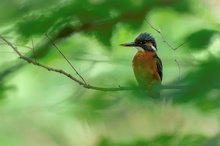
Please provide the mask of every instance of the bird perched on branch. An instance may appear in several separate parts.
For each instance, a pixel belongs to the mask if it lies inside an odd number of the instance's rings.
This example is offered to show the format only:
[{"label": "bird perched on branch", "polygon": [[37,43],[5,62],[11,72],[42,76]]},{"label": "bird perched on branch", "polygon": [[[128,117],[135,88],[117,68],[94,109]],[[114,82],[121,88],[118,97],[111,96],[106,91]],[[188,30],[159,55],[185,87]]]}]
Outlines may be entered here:
[{"label": "bird perched on branch", "polygon": [[162,62],[161,60],[156,53],[157,49],[156,43],[154,38],[148,33],[141,33],[134,41],[129,43],[121,44],[121,46],[130,47],[135,47],[137,48],[137,52],[134,57],[132,63],[134,74],[138,83],[140,87],[144,89],[148,89],[149,96],[153,97],[154,98],[159,98],[160,96],[160,92],[158,87],[161,85],[162,79]]}]

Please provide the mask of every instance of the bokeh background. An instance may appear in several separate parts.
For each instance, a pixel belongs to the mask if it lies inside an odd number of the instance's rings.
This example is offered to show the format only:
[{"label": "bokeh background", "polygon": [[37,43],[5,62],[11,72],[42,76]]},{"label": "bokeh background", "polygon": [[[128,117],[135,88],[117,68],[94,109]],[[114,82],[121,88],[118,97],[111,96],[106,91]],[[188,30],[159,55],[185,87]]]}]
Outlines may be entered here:
[{"label": "bokeh background", "polygon": [[[131,66],[132,59],[137,49],[120,47],[119,44],[132,41],[142,32],[148,32],[156,38],[158,49],[158,54],[162,60],[164,68],[163,86],[182,87],[178,89],[171,88],[162,91],[161,99],[152,99],[139,91],[130,91],[106,92],[87,89],[59,73],[55,73],[27,63],[19,57],[4,41],[0,40],[0,145],[5,146],[116,146],[220,146],[220,129],[219,124],[220,116],[220,67],[220,37],[219,33],[220,27],[220,2],[216,0],[202,0],[198,1],[182,0],[60,0],[9,0],[0,0],[0,34],[17,47],[22,54],[50,67],[61,69],[80,79],[58,51],[54,47],[45,35],[46,32],[57,46],[90,85],[104,87],[137,86]],[[176,50],[177,59],[181,69],[180,79],[178,79],[178,67],[174,61],[173,52],[158,33],[147,24],[145,20],[146,18],[154,27],[161,31],[168,43],[174,48],[185,42],[185,44]]]}]

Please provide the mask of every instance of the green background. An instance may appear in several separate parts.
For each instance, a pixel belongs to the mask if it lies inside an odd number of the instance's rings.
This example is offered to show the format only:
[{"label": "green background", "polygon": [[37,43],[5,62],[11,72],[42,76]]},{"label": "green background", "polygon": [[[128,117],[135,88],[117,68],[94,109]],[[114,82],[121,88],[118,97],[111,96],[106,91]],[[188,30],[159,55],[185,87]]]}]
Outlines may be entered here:
[{"label": "green background", "polygon": [[[113,87],[128,87],[137,85],[131,66],[132,58],[136,52],[136,48],[125,48],[118,45],[132,41],[142,32],[149,32],[157,41],[158,54],[163,62],[163,86],[182,87],[178,89],[171,89],[161,90],[161,99],[153,99],[149,97],[142,91],[99,91],[87,89],[61,74],[46,70],[18,58],[18,56],[9,45],[0,39],[0,145],[5,146],[116,146],[220,146],[219,126],[220,112],[220,76],[220,42],[219,30],[220,26],[219,7],[220,3],[216,0],[203,0],[199,1],[181,0],[84,0],[56,0],[52,1],[46,0],[10,0],[0,0],[0,34],[15,46],[24,56],[32,58],[45,65],[64,70],[80,80],[75,72],[51,43],[44,33],[48,34],[56,45],[68,59],[86,81],[90,85],[108,88]],[[168,43],[174,48],[185,42],[185,44],[176,50],[177,59],[180,65],[180,79],[178,79],[178,68],[175,62],[171,48],[166,44],[160,34],[150,27],[145,19],[161,32]]]}]

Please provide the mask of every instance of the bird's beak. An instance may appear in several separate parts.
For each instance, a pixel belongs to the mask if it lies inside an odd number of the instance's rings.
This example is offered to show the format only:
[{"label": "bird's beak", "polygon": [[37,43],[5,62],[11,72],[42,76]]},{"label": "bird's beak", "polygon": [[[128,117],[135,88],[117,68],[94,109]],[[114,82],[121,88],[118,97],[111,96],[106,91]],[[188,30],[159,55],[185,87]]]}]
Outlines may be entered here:
[{"label": "bird's beak", "polygon": [[138,45],[133,42],[129,42],[131,43],[120,44],[120,46],[131,47],[136,47]]}]

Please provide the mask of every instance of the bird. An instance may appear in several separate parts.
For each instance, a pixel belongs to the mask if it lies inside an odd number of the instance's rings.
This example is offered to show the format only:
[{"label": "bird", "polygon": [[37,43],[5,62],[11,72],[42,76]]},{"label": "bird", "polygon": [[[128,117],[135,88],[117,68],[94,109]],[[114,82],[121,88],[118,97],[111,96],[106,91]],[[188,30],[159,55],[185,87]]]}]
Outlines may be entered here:
[{"label": "bird", "polygon": [[163,76],[163,71],[162,73],[163,67],[162,62],[160,58],[158,57],[157,52],[157,47],[156,42],[153,36],[150,35],[150,33],[145,32],[140,34],[139,34],[133,42],[128,43],[120,44],[120,46],[129,47],[135,47],[137,50],[137,52],[133,58],[132,62],[132,66],[135,77],[138,83],[140,88],[144,89],[148,89],[148,95],[154,98],[159,98],[160,96],[160,92],[158,87],[161,85],[162,80]]}]

